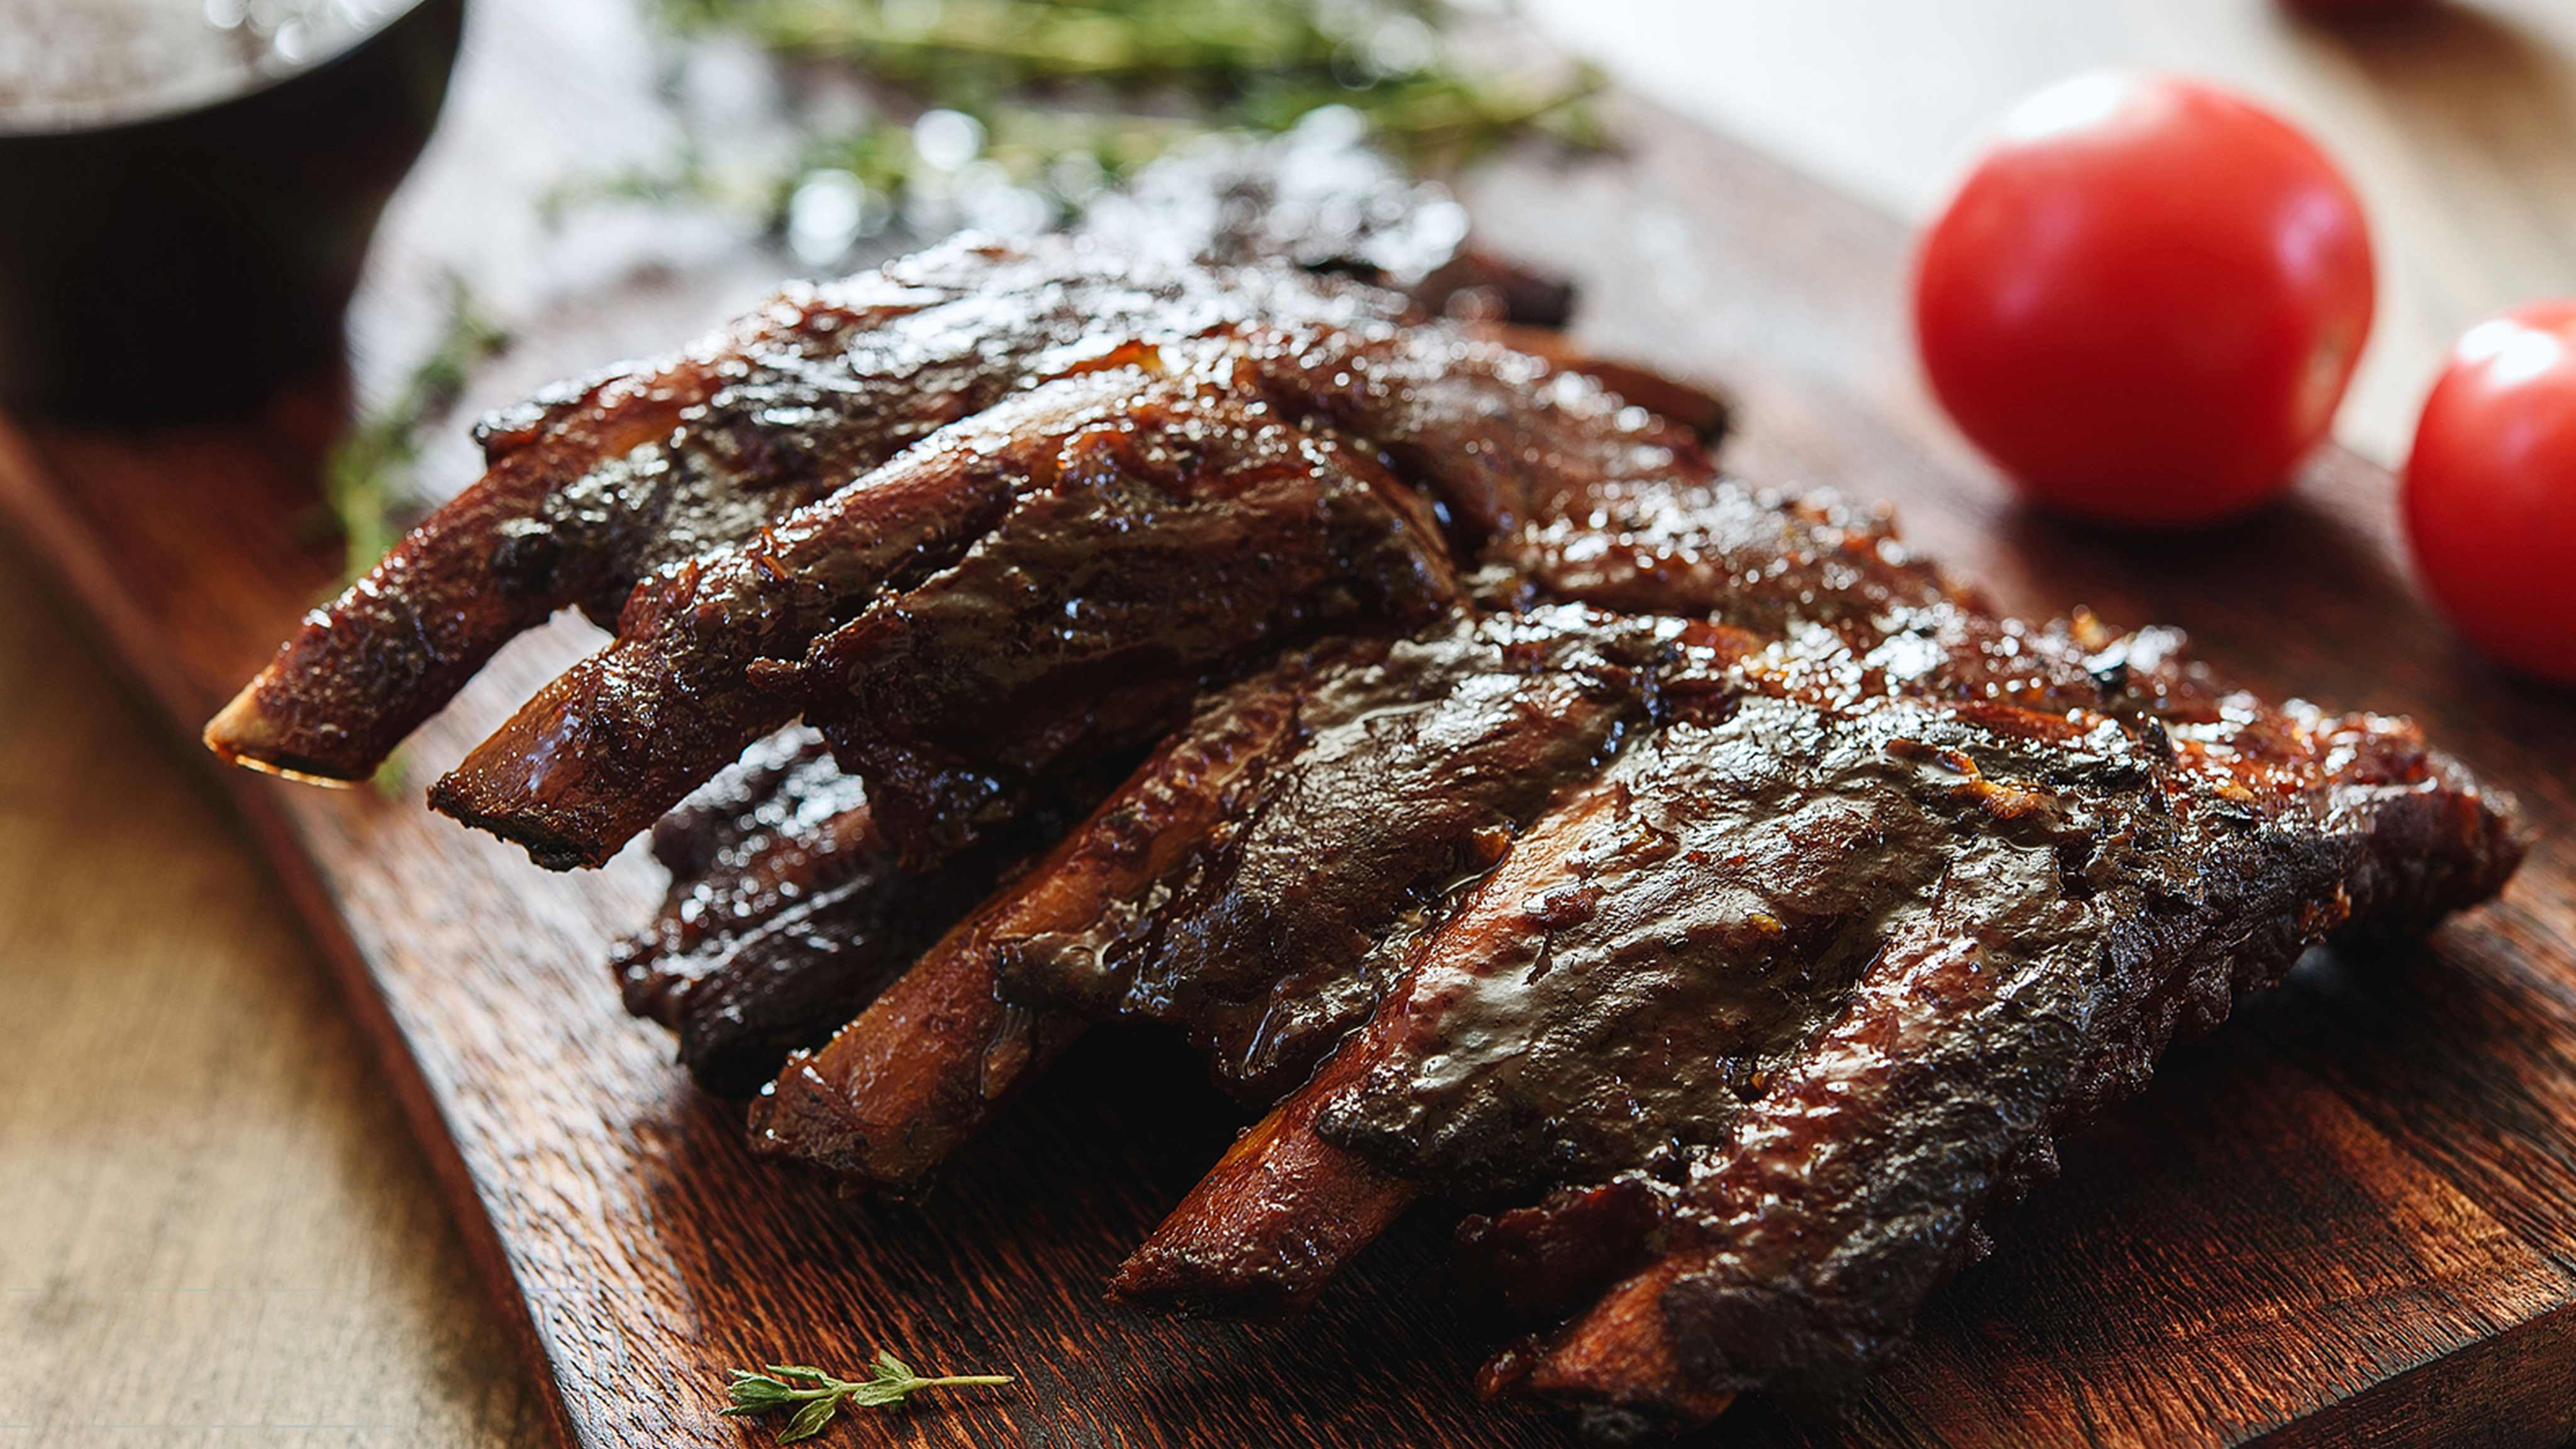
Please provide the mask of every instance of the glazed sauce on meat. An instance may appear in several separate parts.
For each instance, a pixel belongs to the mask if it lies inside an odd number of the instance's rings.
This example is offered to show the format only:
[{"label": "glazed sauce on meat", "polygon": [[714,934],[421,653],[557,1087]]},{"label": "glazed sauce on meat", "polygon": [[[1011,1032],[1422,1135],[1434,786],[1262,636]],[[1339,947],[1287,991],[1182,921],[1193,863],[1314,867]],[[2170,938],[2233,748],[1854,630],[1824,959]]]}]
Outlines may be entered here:
[{"label": "glazed sauce on meat", "polygon": [[407,9],[411,0],[0,0],[0,132],[63,130],[130,120],[211,102],[285,76],[337,54]]}]

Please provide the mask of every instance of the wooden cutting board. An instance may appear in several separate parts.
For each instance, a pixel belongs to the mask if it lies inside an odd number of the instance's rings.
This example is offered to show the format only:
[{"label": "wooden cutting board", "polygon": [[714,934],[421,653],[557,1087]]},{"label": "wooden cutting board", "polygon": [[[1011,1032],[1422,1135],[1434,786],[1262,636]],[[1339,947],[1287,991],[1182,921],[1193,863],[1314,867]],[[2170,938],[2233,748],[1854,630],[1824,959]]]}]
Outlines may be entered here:
[{"label": "wooden cutting board", "polygon": [[[1672,116],[1625,107],[1622,158],[1518,158],[1476,173],[1464,188],[1487,241],[1581,286],[1580,334],[1600,348],[1727,383],[1742,401],[1741,472],[1894,502],[1911,538],[2030,615],[2087,603],[2117,623],[2180,623],[2209,658],[2263,692],[2421,715],[2435,737],[2521,801],[2539,844],[2506,898],[2416,948],[2367,960],[2320,954],[2214,1038],[2176,1050],[2151,1093],[2066,1149],[2064,1180],[1997,1225],[2000,1251],[1931,1302],[1910,1356],[1839,1424],[1740,1413],[1722,1437],[1744,1445],[2548,1445],[2576,1425],[2576,812],[2576,701],[2499,676],[2451,641],[2404,580],[2387,476],[2343,453],[2322,457],[2288,504],[2209,535],[2117,539],[2025,516],[1941,428],[1914,382],[1900,331],[1904,234],[1892,221]],[[787,1357],[855,1371],[879,1345],[932,1369],[1015,1373],[1016,1386],[839,1427],[831,1443],[930,1445],[1546,1445],[1566,1437],[1548,1417],[1475,1401],[1466,1381],[1485,1344],[1442,1289],[1446,1222],[1428,1210],[1405,1222],[1303,1323],[1274,1329],[1135,1319],[1100,1302],[1105,1274],[1217,1154],[1237,1123],[1183,1056],[1142,1034],[1101,1033],[919,1206],[854,1205],[748,1158],[736,1108],[693,1092],[659,1031],[622,1014],[602,963],[608,941],[644,919],[660,883],[636,850],[599,873],[557,877],[424,811],[417,791],[591,638],[569,621],[512,648],[408,752],[411,789],[330,792],[229,772],[247,826],[337,964],[541,1378],[556,1390],[565,1442],[593,1447],[768,1443],[771,1431],[717,1418],[724,1369]],[[0,424],[0,499],[184,737],[256,667],[338,568],[310,527],[315,405],[290,397],[260,420],[155,437],[86,436]],[[515,380],[588,370],[641,336],[675,342],[735,304],[758,256],[736,250],[673,278],[647,270],[602,286],[528,335],[505,369]],[[476,106],[472,71],[421,189],[452,185],[516,133]],[[382,254],[400,277],[420,208],[397,214]]]}]

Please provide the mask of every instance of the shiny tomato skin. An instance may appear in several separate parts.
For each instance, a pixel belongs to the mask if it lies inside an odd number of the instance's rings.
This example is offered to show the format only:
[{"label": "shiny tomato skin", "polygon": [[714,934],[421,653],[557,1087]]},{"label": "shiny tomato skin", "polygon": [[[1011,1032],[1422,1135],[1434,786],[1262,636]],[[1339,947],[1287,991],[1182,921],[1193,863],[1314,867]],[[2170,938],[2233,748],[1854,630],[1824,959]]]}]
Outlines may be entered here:
[{"label": "shiny tomato skin", "polygon": [[2198,524],[2251,506],[2285,488],[2295,465],[2325,434],[2367,337],[2375,300],[2372,251],[2360,202],[2336,166],[2303,133],[2259,107],[2207,84],[2153,75],[2095,74],[2064,83],[2025,101],[1924,238],[1915,275],[1915,326],[1927,377],[1952,419],[2039,505],[2105,521],[2158,525]]},{"label": "shiny tomato skin", "polygon": [[2454,348],[2424,408],[2402,482],[2403,517],[2417,568],[2430,593],[2463,633],[2493,657],[2540,677],[2576,683],[2576,300],[2530,305],[2470,329]]}]

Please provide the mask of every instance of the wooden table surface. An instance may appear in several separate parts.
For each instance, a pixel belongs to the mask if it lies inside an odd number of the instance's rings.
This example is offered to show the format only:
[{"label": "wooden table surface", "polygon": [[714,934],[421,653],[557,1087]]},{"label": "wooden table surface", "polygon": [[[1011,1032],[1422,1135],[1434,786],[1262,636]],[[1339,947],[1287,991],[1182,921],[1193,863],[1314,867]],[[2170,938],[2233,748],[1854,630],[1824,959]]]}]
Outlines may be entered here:
[{"label": "wooden table surface", "polygon": [[[518,1446],[543,1441],[541,1413],[406,1135],[307,944],[196,761],[162,745],[76,625],[40,593],[22,542],[0,535],[0,1014],[11,1048],[0,1056],[0,1449],[42,1445]],[[1802,6],[1684,0],[1532,0],[1539,18],[1649,92],[1754,138],[1876,200],[1912,213],[1931,205],[1996,110],[2036,84],[2093,64],[2134,62],[2224,75],[2308,119],[2347,161],[2377,208],[2386,278],[2379,337],[2342,429],[2366,453],[2399,451],[2425,376],[2448,336],[2489,309],[2536,294],[2576,292],[2576,5],[2539,0],[2457,7],[2424,29],[2343,37],[2288,24],[2256,0],[2135,0],[2071,7],[2040,0],[1821,0]]]}]

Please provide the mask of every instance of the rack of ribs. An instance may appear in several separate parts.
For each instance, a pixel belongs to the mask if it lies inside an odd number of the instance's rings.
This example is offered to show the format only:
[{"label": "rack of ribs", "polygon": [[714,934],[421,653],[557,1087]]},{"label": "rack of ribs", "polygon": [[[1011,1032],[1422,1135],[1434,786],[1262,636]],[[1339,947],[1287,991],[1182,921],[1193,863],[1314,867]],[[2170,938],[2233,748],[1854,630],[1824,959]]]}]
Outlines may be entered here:
[{"label": "rack of ribs", "polygon": [[[315,620],[209,731],[220,749],[285,768],[362,764],[550,598],[616,618],[617,638],[549,686],[433,791],[434,804],[559,866],[594,863],[719,775],[656,832],[675,902],[623,958],[629,1004],[672,1023],[702,1074],[737,1086],[785,1062],[750,1110],[754,1146],[863,1190],[912,1190],[1094,1021],[1130,1016],[1181,1032],[1258,1119],[1117,1275],[1127,1302],[1241,1314],[1295,1311],[1415,1199],[1459,1202],[1465,1279],[1525,1336],[1488,1365],[1486,1387],[1564,1403],[1605,1435],[1707,1420],[1743,1392],[1832,1390],[1884,1362],[1927,1293],[1982,1250],[1984,1217],[2053,1171],[2055,1137],[2144,1087],[2159,1055],[2333,937],[2415,931],[2499,891],[2521,854],[2509,811],[2400,720],[2267,703],[2223,685],[2171,631],[2009,620],[1902,547],[1884,519],[1727,480],[1695,432],[1573,366],[1370,287],[1278,267],[1142,260],[1080,240],[945,247],[746,325],[659,377],[741,374],[741,354],[827,336],[838,411],[709,407],[673,386],[599,392],[505,427],[488,498],[430,518],[368,583]],[[604,419],[646,394],[674,407],[650,451],[669,474],[598,529],[579,479],[644,466]],[[806,481],[725,537],[696,525],[715,451]],[[543,584],[496,604],[461,559]]]},{"label": "rack of ribs", "polygon": [[[611,627],[636,582],[683,560],[750,540],[792,510],[826,496],[938,430],[1042,381],[1102,365],[1103,355],[1200,335],[1241,321],[1347,323],[1451,312],[1564,370],[1598,372],[1616,389],[1710,440],[1723,430],[1727,405],[1703,390],[1576,352],[1551,332],[1568,310],[1569,292],[1474,250],[1456,203],[1345,136],[1301,132],[1276,141],[1204,145],[1146,170],[1132,191],[1103,199],[1076,241],[1014,246],[961,241],[828,286],[792,286],[736,323],[675,356],[566,383],[477,427],[488,469],[305,626],[206,731],[208,746],[235,762],[326,782],[363,779],[510,639],[570,606]],[[1242,265],[1286,251],[1308,276],[1351,278],[1367,286],[1300,285]]]},{"label": "rack of ribs", "polygon": [[[1056,786],[1038,818],[958,864],[894,851],[859,788],[805,731],[792,769],[766,767],[787,757],[765,748],[653,832],[674,884],[663,917],[613,961],[631,1008],[670,1025],[699,1081],[724,1092],[745,1091],[770,1074],[789,1046],[817,1044],[992,880],[1122,772],[1113,760],[1085,795]],[[484,429],[496,446],[531,430],[554,438],[544,480],[507,463],[419,533],[422,550],[451,537],[493,552],[567,548],[608,581],[594,613],[609,619],[634,562],[599,559],[610,542],[644,558],[741,542],[814,496],[820,469],[777,487],[776,467],[749,473],[722,466],[748,407],[766,407],[757,437],[786,442],[781,418],[802,419],[829,448],[862,460],[886,454],[919,424],[880,438],[863,430],[909,404],[882,396],[897,384],[888,369],[920,355],[916,340],[954,326],[951,349],[991,327],[1005,283],[994,275],[974,303],[923,291],[932,270],[914,261],[899,276],[842,283],[841,293],[904,288],[923,314],[840,354],[809,338],[812,363],[793,370],[733,341],[777,322],[752,322],[699,348],[732,388],[623,455],[597,446],[658,391],[695,375],[688,361],[642,369],[584,405],[567,390],[550,425],[543,404]],[[1461,317],[1564,370],[1587,372],[1709,441],[1723,430],[1726,405],[1707,391],[1581,354],[1547,329],[1565,318],[1570,291],[1473,250],[1458,205],[1434,184],[1411,179],[1349,136],[1306,125],[1277,141],[1205,141],[1147,169],[1130,191],[1102,197],[1081,222],[1087,239],[1172,266],[1203,260],[1233,265],[1282,254],[1301,268],[1400,291],[1414,308]],[[412,716],[432,710],[477,656],[551,601],[499,620],[452,669],[415,652],[416,639],[450,640],[473,620],[444,619],[424,633],[409,620],[441,613],[440,590],[468,594],[475,578],[436,566],[407,568],[400,553],[303,635],[209,737],[251,765],[362,775]],[[687,457],[694,493],[669,496],[618,484],[619,474],[658,468],[671,456]],[[1109,286],[1096,265],[1085,293],[1058,297],[1036,325],[1063,330]],[[341,657],[381,660],[367,690],[342,690]],[[581,531],[553,526],[565,514],[582,515]],[[1145,308],[1151,300],[1127,290],[1124,305]],[[945,380],[905,383],[936,395]],[[995,266],[994,253],[956,264]]]}]

